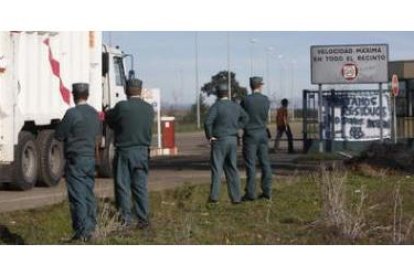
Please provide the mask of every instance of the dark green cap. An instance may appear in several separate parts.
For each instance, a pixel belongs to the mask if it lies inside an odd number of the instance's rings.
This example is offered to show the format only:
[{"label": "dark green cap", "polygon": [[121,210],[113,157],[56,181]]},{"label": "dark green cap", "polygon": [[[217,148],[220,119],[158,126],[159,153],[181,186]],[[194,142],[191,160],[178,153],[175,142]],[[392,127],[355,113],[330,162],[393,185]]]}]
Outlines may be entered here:
[{"label": "dark green cap", "polygon": [[140,95],[142,90],[142,86],[143,82],[140,79],[135,78],[127,80],[126,94],[130,96],[139,95]]},{"label": "dark green cap", "polygon": [[129,79],[127,82],[127,87],[129,88],[138,89],[142,89],[142,84],[143,84],[142,80],[135,78],[133,79]]},{"label": "dark green cap", "polygon": [[229,89],[228,84],[229,83],[220,83],[222,84],[218,84],[216,88],[217,92],[228,92]]},{"label": "dark green cap", "polygon": [[72,93],[75,94],[89,94],[89,84],[87,83],[73,83],[72,86]]},{"label": "dark green cap", "polygon": [[259,85],[263,85],[264,84],[263,79],[262,77],[254,76],[255,77],[251,77],[250,80],[250,85],[251,87],[255,87]]}]

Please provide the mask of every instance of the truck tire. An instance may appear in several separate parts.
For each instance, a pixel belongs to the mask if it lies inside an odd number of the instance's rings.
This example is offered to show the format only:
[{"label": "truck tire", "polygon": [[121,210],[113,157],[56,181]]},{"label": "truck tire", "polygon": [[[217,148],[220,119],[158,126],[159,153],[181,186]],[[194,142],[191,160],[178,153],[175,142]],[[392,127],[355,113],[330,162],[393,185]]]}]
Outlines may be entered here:
[{"label": "truck tire", "polygon": [[18,190],[28,190],[34,187],[37,181],[38,177],[38,152],[36,144],[34,135],[27,131],[20,131],[19,137],[18,144],[15,149],[15,158],[13,164],[12,183],[10,183],[10,188]]},{"label": "truck tire", "polygon": [[51,187],[56,186],[59,182],[63,175],[64,167],[64,158],[63,147],[62,143],[54,139],[55,130],[42,130],[38,135],[36,141],[39,154],[39,165],[38,170],[39,180],[38,184],[41,186]]},{"label": "truck tire", "polygon": [[100,155],[100,159],[101,157],[100,163],[98,167],[98,176],[104,178],[112,178],[113,176],[113,162],[115,154],[115,149],[113,132],[109,131],[106,136],[106,139],[105,148],[101,150]]}]

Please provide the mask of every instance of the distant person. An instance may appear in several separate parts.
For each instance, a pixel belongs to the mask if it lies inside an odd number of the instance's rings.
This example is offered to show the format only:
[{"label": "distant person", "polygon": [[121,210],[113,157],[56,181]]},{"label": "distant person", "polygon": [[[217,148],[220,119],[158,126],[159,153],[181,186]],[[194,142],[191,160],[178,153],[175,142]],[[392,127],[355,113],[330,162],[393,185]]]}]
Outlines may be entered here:
[{"label": "distant person", "polygon": [[233,204],[237,204],[241,202],[240,182],[240,177],[237,165],[237,148],[238,130],[244,127],[248,121],[248,116],[244,110],[237,104],[231,101],[228,97],[228,84],[222,84],[217,87],[217,100],[209,110],[204,123],[205,136],[210,141],[211,147],[211,188],[208,203],[217,203],[219,199],[219,194],[220,190],[222,173],[224,168],[230,198]]},{"label": "distant person", "polygon": [[281,107],[277,110],[276,121],[277,129],[275,141],[274,145],[274,149],[275,151],[279,149],[279,143],[281,136],[282,138],[283,133],[286,133],[288,140],[288,153],[294,153],[293,144],[293,136],[289,125],[288,112],[288,108],[287,110],[288,104],[289,104],[287,99],[283,99],[281,102]]},{"label": "distant person", "polygon": [[64,153],[66,161],[65,166],[65,173],[70,209],[72,220],[72,226],[74,233],[71,241],[89,241],[95,237],[94,233],[96,226],[96,199],[93,191],[95,179],[95,150],[100,131],[100,123],[97,111],[91,106],[86,103],[89,95],[89,85],[86,83],[75,83],[72,90],[74,102],[76,106],[67,110],[63,119],[56,129],[55,136],[57,140],[63,141],[64,145]]},{"label": "distant person", "polygon": [[115,197],[116,205],[120,215],[122,223],[126,228],[137,226],[140,230],[149,226],[149,198],[147,184],[149,168],[149,149],[152,137],[152,128],[154,117],[153,107],[142,99],[141,100],[142,81],[138,79],[132,79],[127,82],[126,94],[128,99],[120,102],[112,109],[106,112],[106,120],[110,128],[114,129],[116,151],[114,162]]},{"label": "distant person", "polygon": [[252,201],[256,199],[256,159],[257,157],[261,170],[261,188],[262,192],[259,196],[260,199],[271,199],[272,191],[272,172],[269,160],[268,151],[269,151],[267,126],[268,114],[270,106],[270,102],[268,98],[261,93],[264,84],[262,77],[252,77],[250,80],[250,85],[252,93],[243,99],[241,105],[249,116],[250,120],[244,129],[243,142],[243,155],[246,168],[247,179],[245,193],[242,199],[244,201]]}]

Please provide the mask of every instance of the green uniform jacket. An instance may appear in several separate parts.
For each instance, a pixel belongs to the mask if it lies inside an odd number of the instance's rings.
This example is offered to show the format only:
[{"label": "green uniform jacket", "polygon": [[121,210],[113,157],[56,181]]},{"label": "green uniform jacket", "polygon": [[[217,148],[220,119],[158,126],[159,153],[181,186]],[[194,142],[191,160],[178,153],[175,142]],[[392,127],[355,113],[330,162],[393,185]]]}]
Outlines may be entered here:
[{"label": "green uniform jacket", "polygon": [[238,136],[238,130],[246,125],[249,120],[249,117],[245,111],[237,104],[227,99],[222,99],[215,102],[209,110],[206,118],[204,123],[204,127],[206,138],[209,139],[212,137],[221,138],[231,136]]},{"label": "green uniform jacket", "polygon": [[245,111],[246,111],[250,118],[248,123],[244,128],[247,133],[252,132],[259,130],[265,130],[267,126],[266,127],[270,105],[270,102],[267,96],[261,94],[256,92],[245,97],[241,103],[241,105]]},{"label": "green uniform jacket", "polygon": [[95,153],[96,138],[100,135],[101,127],[97,111],[91,106],[87,104],[81,104],[69,109],[65,114],[63,119],[56,129],[55,133],[55,137],[57,140],[64,141],[65,156],[69,157],[73,156],[94,157]]},{"label": "green uniform jacket", "polygon": [[124,148],[136,146],[145,146],[149,147],[151,145],[152,133],[152,128],[154,117],[153,107],[148,103],[137,97],[132,97],[127,100],[117,103],[115,107],[106,113],[106,121],[110,128],[114,129],[115,135],[115,146],[119,148]]}]

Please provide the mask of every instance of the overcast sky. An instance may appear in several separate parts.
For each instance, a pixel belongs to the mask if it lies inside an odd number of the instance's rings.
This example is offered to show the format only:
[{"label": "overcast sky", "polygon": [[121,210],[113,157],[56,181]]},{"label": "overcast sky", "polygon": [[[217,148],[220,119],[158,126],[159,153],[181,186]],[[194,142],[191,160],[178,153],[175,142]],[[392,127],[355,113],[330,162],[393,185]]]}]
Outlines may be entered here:
[{"label": "overcast sky", "polygon": [[[309,50],[311,45],[336,44],[388,43],[390,51],[390,60],[414,59],[414,32],[198,32],[199,74],[199,85],[201,86],[210,80],[211,76],[221,70],[227,70],[227,40],[229,36],[230,54],[230,69],[236,73],[236,79],[244,86],[248,87],[248,79],[251,74],[251,63],[253,63],[253,75],[263,76],[267,85],[265,92],[273,100],[279,100],[286,97],[292,100],[300,99],[302,89],[310,88],[317,89],[310,82],[310,65]],[[166,104],[189,104],[195,102],[195,91],[196,87],[195,78],[195,32],[104,32],[104,42],[119,46],[126,52],[135,55],[135,69],[139,78],[143,79],[145,87],[157,87],[161,89],[162,95],[162,102]],[[269,65],[269,76],[266,75],[266,58]]]}]

